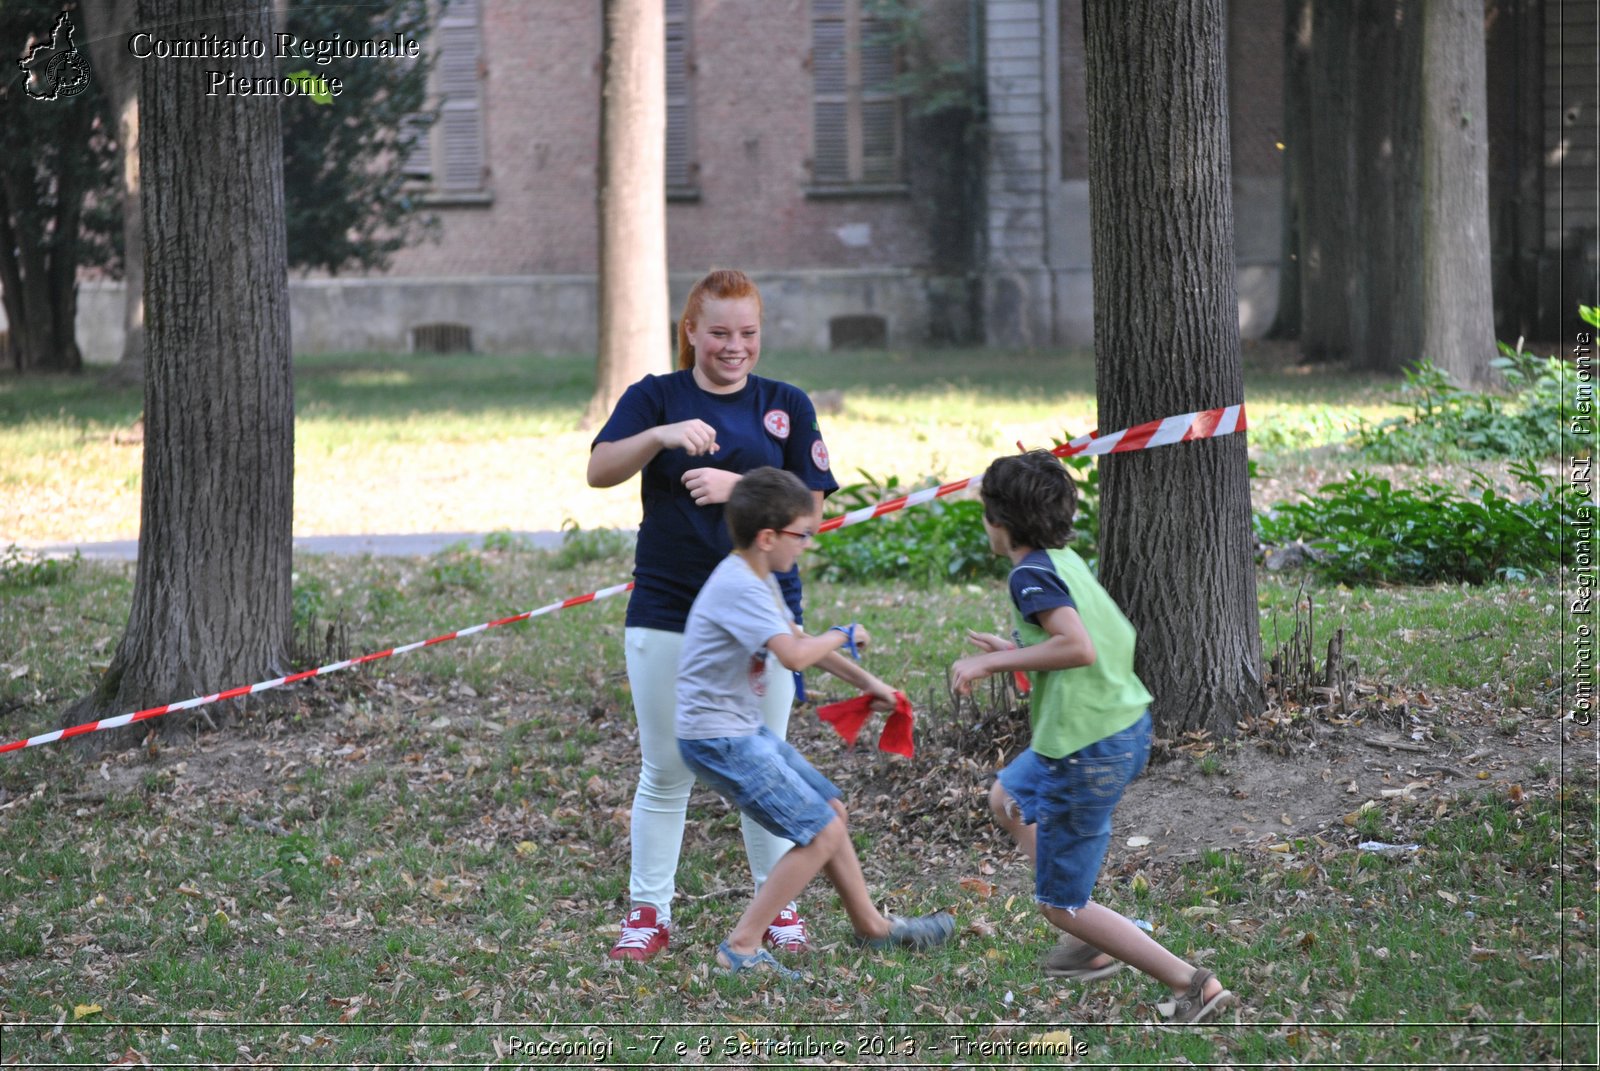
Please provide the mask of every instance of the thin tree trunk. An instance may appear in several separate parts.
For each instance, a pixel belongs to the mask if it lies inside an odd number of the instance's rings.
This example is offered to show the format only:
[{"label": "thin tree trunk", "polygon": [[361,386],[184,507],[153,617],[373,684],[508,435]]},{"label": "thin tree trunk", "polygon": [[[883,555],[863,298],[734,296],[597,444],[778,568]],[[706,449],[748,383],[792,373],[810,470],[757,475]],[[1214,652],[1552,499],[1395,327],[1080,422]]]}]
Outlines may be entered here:
[{"label": "thin tree trunk", "polygon": [[[140,553],[128,626],[98,690],[67,715],[69,720],[154,706],[279,675],[286,669],[291,638],[291,575],[293,415],[279,100],[271,97],[207,96],[204,63],[149,61],[140,70],[141,172],[145,179],[145,269],[149,287]],[[141,0],[140,25],[177,26],[225,39],[271,40],[270,3],[221,0]],[[273,75],[270,49],[266,58],[229,60],[243,79]],[[181,716],[167,716],[161,727],[168,736],[182,728]],[[206,716],[216,722],[227,713],[214,707]]]},{"label": "thin tree trunk", "polygon": [[1423,7],[1422,111],[1423,115],[1422,292],[1422,356],[1447,372],[1461,386],[1487,383],[1495,350],[1487,181],[1487,110],[1482,0],[1426,0]]},{"label": "thin tree trunk", "polygon": [[1420,338],[1416,278],[1420,268],[1420,200],[1418,83],[1420,76],[1420,0],[1362,0],[1359,10],[1357,54],[1359,113],[1356,134],[1359,214],[1356,245],[1362,265],[1365,329],[1352,354],[1356,368],[1394,373],[1417,361]]},{"label": "thin tree trunk", "polygon": [[[1243,396],[1235,275],[1225,65],[1223,0],[1092,0],[1085,4],[1092,251],[1099,425],[1107,430],[1177,413],[1240,402]],[[1139,631],[1138,671],[1155,696],[1154,716],[1164,735],[1197,729],[1230,736],[1238,719],[1263,707],[1245,437],[1237,434],[1103,459],[1102,578]]]},{"label": "thin tree trunk", "polygon": [[143,237],[142,209],[139,176],[139,71],[127,44],[136,27],[133,21],[134,5],[126,0],[80,0],[96,79],[101,80],[114,125],[120,158],[119,177],[123,216],[124,344],[116,375],[132,381],[142,375],[144,338]]},{"label": "thin tree trunk", "polygon": [[1347,360],[1362,329],[1361,278],[1355,245],[1357,212],[1354,140],[1356,124],[1355,45],[1355,10],[1348,0],[1312,0],[1309,75],[1311,91],[1311,120],[1308,168],[1303,184],[1306,217],[1301,268],[1304,289],[1302,347],[1308,357],[1319,360]]},{"label": "thin tree trunk", "polygon": [[1278,305],[1269,337],[1276,339],[1299,339],[1303,330],[1303,298],[1304,278],[1301,268],[1305,228],[1305,181],[1310,168],[1310,100],[1309,65],[1311,0],[1286,0],[1284,7],[1284,136],[1282,227]]},{"label": "thin tree trunk", "polygon": [[667,371],[671,318],[668,303],[665,215],[665,28],[663,0],[605,0],[599,199],[599,350],[596,368],[596,389],[580,426],[593,427],[603,422],[626,387],[647,373]]},{"label": "thin tree trunk", "polygon": [[[5,248],[0,253],[0,282],[7,290],[6,309],[14,367],[19,372],[80,372],[83,360],[75,338],[76,286],[76,238],[83,194],[80,176],[65,166],[57,175],[54,218],[30,221],[37,233],[17,233],[10,220],[23,219],[30,213],[12,211],[10,206],[23,204],[39,197],[30,176],[11,166],[0,166],[0,209],[7,217],[4,229]],[[62,139],[87,139],[92,116],[88,108],[69,105],[71,120],[59,128]],[[53,238],[58,235],[72,235],[63,240]]]}]

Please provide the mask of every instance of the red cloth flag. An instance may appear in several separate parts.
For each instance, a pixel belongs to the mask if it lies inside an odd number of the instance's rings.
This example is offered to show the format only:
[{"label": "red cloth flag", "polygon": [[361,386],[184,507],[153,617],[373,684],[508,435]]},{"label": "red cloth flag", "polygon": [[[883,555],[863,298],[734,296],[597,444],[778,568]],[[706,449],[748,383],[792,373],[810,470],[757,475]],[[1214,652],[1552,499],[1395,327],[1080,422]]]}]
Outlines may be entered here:
[{"label": "red cloth flag", "polygon": [[[863,695],[817,708],[819,717],[830,723],[848,745],[854,745],[863,726],[871,714],[872,696]],[[895,707],[887,719],[878,742],[878,749],[911,757],[914,752],[913,737],[914,713],[911,702],[902,692],[895,691]]]}]

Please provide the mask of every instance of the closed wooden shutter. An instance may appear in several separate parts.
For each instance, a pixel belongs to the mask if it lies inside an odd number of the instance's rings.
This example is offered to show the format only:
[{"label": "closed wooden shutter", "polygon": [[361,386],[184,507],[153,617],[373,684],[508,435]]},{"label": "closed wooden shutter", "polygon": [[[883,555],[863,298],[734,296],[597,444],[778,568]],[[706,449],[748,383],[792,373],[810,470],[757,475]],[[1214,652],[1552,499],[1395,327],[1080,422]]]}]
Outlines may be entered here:
[{"label": "closed wooden shutter", "polygon": [[435,149],[436,185],[442,190],[478,190],[484,188],[485,157],[483,111],[480,98],[482,61],[479,0],[448,0],[435,33],[437,38],[436,85],[440,103],[439,119],[432,133],[439,146]]},{"label": "closed wooden shutter", "polygon": [[432,96],[438,109],[433,117],[409,117],[405,122],[414,137],[403,166],[406,176],[431,182],[439,191],[477,191],[484,188],[487,163],[481,91],[482,53],[480,23],[480,0],[450,0],[439,7],[439,18],[433,30]]},{"label": "closed wooden shutter", "polygon": [[688,15],[688,0],[665,0],[666,35],[666,186],[670,189],[686,189],[694,185],[691,98],[689,90],[690,50],[690,31]]},{"label": "closed wooden shutter", "polygon": [[813,138],[812,180],[822,185],[893,184],[903,180],[902,111],[896,90],[897,58],[891,25],[863,13],[863,0],[812,0]]}]

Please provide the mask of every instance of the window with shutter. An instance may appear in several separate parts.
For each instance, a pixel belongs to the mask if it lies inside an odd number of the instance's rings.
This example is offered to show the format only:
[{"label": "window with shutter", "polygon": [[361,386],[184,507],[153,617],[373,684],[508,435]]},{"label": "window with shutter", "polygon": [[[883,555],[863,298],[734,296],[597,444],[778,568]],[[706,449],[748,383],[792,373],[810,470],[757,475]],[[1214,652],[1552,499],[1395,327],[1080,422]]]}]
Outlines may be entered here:
[{"label": "window with shutter", "polygon": [[692,102],[689,78],[692,69],[689,0],[665,0],[666,42],[665,66],[666,74],[666,186],[669,197],[694,198],[697,180],[693,151]]},{"label": "window with shutter", "polygon": [[899,190],[903,181],[902,106],[896,88],[898,57],[891,24],[871,16],[869,0],[812,0],[813,147],[812,174],[814,194]]},{"label": "window with shutter", "polygon": [[444,198],[467,196],[474,199],[486,191],[487,166],[481,76],[483,62],[480,0],[447,0],[440,6],[433,34],[432,95],[437,109],[432,122],[416,121],[417,136],[408,154],[405,169],[408,176],[429,182],[436,194]]}]

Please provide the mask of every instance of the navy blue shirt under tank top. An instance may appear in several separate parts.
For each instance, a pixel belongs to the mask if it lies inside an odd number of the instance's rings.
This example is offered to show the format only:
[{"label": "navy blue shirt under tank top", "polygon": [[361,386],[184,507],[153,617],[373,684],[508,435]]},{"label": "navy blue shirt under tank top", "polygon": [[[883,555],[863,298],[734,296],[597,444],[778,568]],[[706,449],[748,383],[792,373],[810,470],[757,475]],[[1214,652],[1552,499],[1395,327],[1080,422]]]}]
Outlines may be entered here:
[{"label": "navy blue shirt under tank top", "polygon": [[[765,464],[795,473],[809,489],[830,493],[838,488],[810,399],[800,388],[751,374],[740,391],[724,395],[705,391],[695,382],[691,369],[663,375],[648,375],[628,388],[591,444],[620,441],[653,427],[699,418],[715,429],[718,451],[693,458],[681,449],[661,450],[640,472],[643,513],[636,550],[634,582],[625,620],[627,626],[682,632],[694,599],[714,568],[733,549],[721,505],[697,506],[681,480],[686,471],[707,466],[743,474]],[[802,621],[801,587],[797,568],[777,577],[795,621]]]}]

